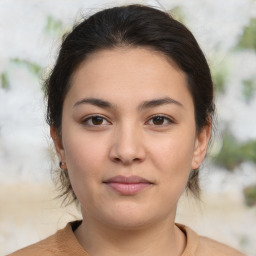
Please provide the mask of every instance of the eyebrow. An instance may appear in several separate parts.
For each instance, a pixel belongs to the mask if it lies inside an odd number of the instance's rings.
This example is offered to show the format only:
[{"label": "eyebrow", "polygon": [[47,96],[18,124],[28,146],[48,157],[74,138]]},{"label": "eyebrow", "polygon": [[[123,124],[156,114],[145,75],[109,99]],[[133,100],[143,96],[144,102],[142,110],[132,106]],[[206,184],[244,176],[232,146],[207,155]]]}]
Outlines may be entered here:
[{"label": "eyebrow", "polygon": [[[178,106],[183,107],[183,105],[179,102],[169,97],[164,97],[166,98],[155,99],[147,101],[142,102],[138,107],[138,110],[141,111],[145,109],[147,109],[163,105],[170,104],[174,104]],[[114,105],[107,101],[101,99],[95,98],[85,98],[78,101],[74,104],[73,108],[78,106],[82,104],[90,104],[101,108],[108,109],[114,109],[116,108]]]},{"label": "eyebrow", "polygon": [[168,104],[174,104],[178,106],[183,107],[183,105],[179,102],[169,97],[164,97],[166,98],[155,99],[143,102],[143,103],[139,105],[138,109],[141,110],[155,107]]},{"label": "eyebrow", "polygon": [[85,98],[83,99],[78,101],[74,104],[73,108],[78,106],[82,104],[89,104],[103,108],[105,108],[114,109],[114,105],[113,105],[109,102],[101,99],[93,98]]}]

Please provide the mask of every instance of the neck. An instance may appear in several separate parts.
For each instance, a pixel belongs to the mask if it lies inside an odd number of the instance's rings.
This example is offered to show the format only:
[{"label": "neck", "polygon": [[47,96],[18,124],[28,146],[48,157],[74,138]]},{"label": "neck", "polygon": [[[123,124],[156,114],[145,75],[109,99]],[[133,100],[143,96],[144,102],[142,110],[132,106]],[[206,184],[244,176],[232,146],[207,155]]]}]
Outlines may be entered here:
[{"label": "neck", "polygon": [[91,256],[95,256],[99,255],[104,256],[124,256],[128,255],[141,256],[154,256],[158,255],[167,256],[176,256],[181,255],[185,248],[186,242],[186,238],[182,231],[176,226],[172,220],[163,221],[154,225],[150,225],[146,227],[138,229],[127,229],[109,228],[94,220],[90,219],[89,220],[87,215],[85,219],[75,232],[77,239],[84,248]]}]

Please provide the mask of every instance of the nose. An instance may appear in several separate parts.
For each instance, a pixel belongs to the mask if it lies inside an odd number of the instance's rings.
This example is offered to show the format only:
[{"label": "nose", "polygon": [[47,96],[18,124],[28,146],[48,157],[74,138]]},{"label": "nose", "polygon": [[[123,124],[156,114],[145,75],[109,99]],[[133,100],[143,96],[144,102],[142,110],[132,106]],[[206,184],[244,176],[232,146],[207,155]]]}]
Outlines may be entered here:
[{"label": "nose", "polygon": [[143,137],[142,135],[136,126],[126,125],[128,126],[120,128],[116,128],[115,134],[114,134],[112,142],[112,145],[109,152],[109,156],[111,160],[111,161],[125,165],[131,165],[131,164],[136,162],[138,163],[144,161],[144,160],[146,156],[146,152],[143,143]]}]

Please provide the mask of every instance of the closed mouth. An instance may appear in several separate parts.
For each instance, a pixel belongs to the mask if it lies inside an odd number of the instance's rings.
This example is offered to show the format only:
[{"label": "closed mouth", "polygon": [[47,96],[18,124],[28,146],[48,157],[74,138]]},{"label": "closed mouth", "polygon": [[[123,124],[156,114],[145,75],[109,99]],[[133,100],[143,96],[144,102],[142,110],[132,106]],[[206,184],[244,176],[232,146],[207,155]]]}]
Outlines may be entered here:
[{"label": "closed mouth", "polygon": [[138,193],[153,185],[154,183],[151,182],[146,179],[143,178],[138,176],[123,176],[119,175],[106,180],[103,183],[120,194],[125,195],[133,195]]},{"label": "closed mouth", "polygon": [[148,183],[153,184],[153,183],[139,176],[124,176],[118,175],[120,176],[115,176],[106,180],[106,181],[103,182],[106,183],[120,183],[129,184],[144,183]]}]

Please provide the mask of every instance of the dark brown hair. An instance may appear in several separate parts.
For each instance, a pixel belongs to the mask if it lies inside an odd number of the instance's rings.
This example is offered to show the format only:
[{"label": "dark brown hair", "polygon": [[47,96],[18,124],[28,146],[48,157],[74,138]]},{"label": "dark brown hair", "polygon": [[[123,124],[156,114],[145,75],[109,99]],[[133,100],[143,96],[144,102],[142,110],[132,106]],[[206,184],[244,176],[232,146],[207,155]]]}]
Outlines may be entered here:
[{"label": "dark brown hair", "polygon": [[[61,47],[56,63],[49,77],[45,83],[45,90],[48,101],[47,114],[47,120],[48,124],[55,127],[61,137],[62,106],[66,95],[72,85],[70,82],[72,75],[80,64],[91,54],[102,49],[110,49],[118,47],[146,47],[161,53],[176,63],[179,68],[187,75],[188,87],[193,99],[195,110],[195,120],[198,133],[202,128],[211,123],[214,114],[213,91],[213,85],[209,67],[203,53],[191,32],[182,24],[173,18],[167,13],[147,6],[139,5],[128,5],[128,6],[109,8],[96,13],[75,26],[71,32],[63,37],[63,41]],[[70,194],[72,199],[76,200],[68,175],[68,170],[60,172],[60,178],[62,193],[67,198]],[[194,195],[199,196],[200,189],[198,180],[199,170],[192,170],[187,184],[187,188],[192,191]]]}]

